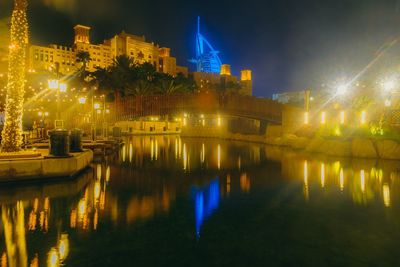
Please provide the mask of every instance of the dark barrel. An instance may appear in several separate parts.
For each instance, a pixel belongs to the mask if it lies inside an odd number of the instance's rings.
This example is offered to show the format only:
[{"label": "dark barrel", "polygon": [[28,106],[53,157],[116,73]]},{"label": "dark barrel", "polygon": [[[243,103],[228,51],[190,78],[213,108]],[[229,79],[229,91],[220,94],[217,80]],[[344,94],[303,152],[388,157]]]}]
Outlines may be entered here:
[{"label": "dark barrel", "polygon": [[82,130],[78,129],[72,129],[70,135],[70,152],[76,153],[77,152],[81,152],[83,151],[82,138],[83,133]]},{"label": "dark barrel", "polygon": [[50,150],[49,152],[51,156],[58,157],[65,157],[69,156],[69,133],[67,130],[57,129],[49,132],[50,140]]}]

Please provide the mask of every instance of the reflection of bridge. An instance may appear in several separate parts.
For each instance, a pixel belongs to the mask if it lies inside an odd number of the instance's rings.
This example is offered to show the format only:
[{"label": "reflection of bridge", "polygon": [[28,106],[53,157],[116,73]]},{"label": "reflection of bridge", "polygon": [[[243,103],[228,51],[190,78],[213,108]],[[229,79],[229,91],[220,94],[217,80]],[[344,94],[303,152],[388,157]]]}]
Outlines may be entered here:
[{"label": "reflection of bridge", "polygon": [[223,114],[231,116],[248,118],[273,123],[280,124],[282,120],[282,105],[274,101],[267,99],[261,99],[249,96],[233,95],[228,95],[212,93],[201,93],[197,94],[147,96],[137,97],[127,97],[118,101],[116,109],[116,121],[128,120],[141,117],[150,116],[176,115],[186,113]]}]

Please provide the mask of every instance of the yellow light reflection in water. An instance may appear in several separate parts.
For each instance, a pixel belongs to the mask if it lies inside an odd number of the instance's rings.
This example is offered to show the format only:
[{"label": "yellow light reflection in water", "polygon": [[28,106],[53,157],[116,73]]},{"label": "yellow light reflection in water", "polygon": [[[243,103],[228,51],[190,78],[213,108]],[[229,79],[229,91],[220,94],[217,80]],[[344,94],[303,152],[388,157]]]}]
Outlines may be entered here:
[{"label": "yellow light reflection in water", "polygon": [[110,170],[110,166],[107,166],[106,171],[106,182],[109,182],[110,178],[110,173],[111,175]]},{"label": "yellow light reflection in water", "polygon": [[391,203],[390,192],[390,188],[388,184],[386,182],[383,186],[383,198],[384,204],[386,207],[390,207]]},{"label": "yellow light reflection in water", "polygon": [[39,199],[37,198],[34,199],[33,210],[35,212],[37,212],[39,203]]},{"label": "yellow light reflection in water", "polygon": [[221,166],[221,148],[220,144],[218,144],[217,153],[217,160],[218,170],[220,170]]},{"label": "yellow light reflection in water", "polygon": [[124,163],[126,160],[126,146],[124,145],[122,149],[122,159]]},{"label": "yellow light reflection in water", "polygon": [[339,180],[340,188],[341,191],[345,190],[344,189],[344,172],[342,167],[340,170]]},{"label": "yellow light reflection in water", "polygon": [[180,137],[179,137],[178,141],[179,145],[178,154],[179,152],[178,158],[180,159],[182,156],[182,141]]},{"label": "yellow light reflection in water", "polygon": [[129,147],[129,162],[132,162],[133,158],[133,146],[132,142],[130,142]]},{"label": "yellow light reflection in water", "polygon": [[155,160],[158,160],[158,141],[156,138],[155,143],[155,154],[154,152],[155,156]]},{"label": "yellow light reflection in water", "polygon": [[201,159],[201,163],[204,164],[205,160],[205,145],[203,142],[202,144],[201,157],[200,155]]},{"label": "yellow light reflection in water", "polygon": [[101,164],[97,164],[97,172],[96,170],[97,175],[97,179],[100,180],[102,175],[102,168]]},{"label": "yellow light reflection in water", "polygon": [[178,159],[178,152],[179,154],[178,149],[178,140],[179,139],[175,138],[175,159]]},{"label": "yellow light reflection in water", "polygon": [[240,180],[240,187],[243,192],[248,192],[250,191],[251,183],[250,185],[250,180],[247,174],[248,173],[243,173],[242,175],[241,173]]},{"label": "yellow light reflection in water", "polygon": [[154,143],[154,139],[151,139],[150,142],[150,156],[151,160],[154,160],[154,147],[155,147]]},{"label": "yellow light reflection in water", "polygon": [[78,212],[79,220],[82,221],[86,212],[86,201],[85,199],[81,199],[78,204]]},{"label": "yellow light reflection in water", "polygon": [[239,156],[238,159],[238,169],[241,170],[241,156]]},{"label": "yellow light reflection in water", "polygon": [[332,167],[334,175],[338,175],[341,168],[340,169],[341,165],[339,161],[336,161],[333,165]]},{"label": "yellow light reflection in water", "polygon": [[56,267],[60,266],[60,261],[59,256],[57,252],[56,248],[52,247],[48,254],[48,256],[47,263],[48,267]]},{"label": "yellow light reflection in water", "polygon": [[303,171],[304,188],[303,190],[304,192],[304,196],[307,201],[309,199],[309,195],[308,178],[308,162],[306,161],[304,162]]},{"label": "yellow light reflection in water", "polygon": [[364,194],[365,190],[365,172],[366,171],[362,170],[360,172],[360,182],[361,190]]},{"label": "yellow light reflection in water", "polygon": [[[34,258],[31,260],[30,267],[39,267],[39,263],[38,254],[35,254]],[[6,265],[4,266],[5,267],[6,267]],[[3,267],[3,264],[2,266]]]},{"label": "yellow light reflection in water", "polygon": [[218,116],[217,120],[217,124],[219,128],[222,124],[222,120],[220,116]]},{"label": "yellow light reflection in water", "polygon": [[321,163],[321,187],[324,188],[325,186],[325,164],[323,163]]},{"label": "yellow light reflection in water", "polygon": [[97,202],[100,196],[101,188],[100,182],[98,181],[96,181],[94,187],[94,199],[95,203]]},{"label": "yellow light reflection in water", "polygon": [[1,267],[7,267],[7,256],[5,252],[4,251],[1,257]]},{"label": "yellow light reflection in water", "polygon": [[96,230],[97,230],[98,220],[98,211],[96,207],[93,221],[93,229]]},{"label": "yellow light reflection in water", "polygon": [[58,245],[58,249],[60,260],[62,261],[66,259],[69,253],[69,245],[68,234],[61,234],[60,240]]},{"label": "yellow light reflection in water", "polygon": [[187,168],[188,157],[187,152],[186,145],[184,142],[183,147],[183,168],[186,172]]},{"label": "yellow light reflection in water", "polygon": [[27,266],[28,261],[26,245],[25,228],[24,205],[22,201],[18,201],[14,206],[9,207],[3,205],[1,209],[2,211],[2,221],[4,229],[4,238],[6,246],[7,252],[7,256],[8,266]]}]

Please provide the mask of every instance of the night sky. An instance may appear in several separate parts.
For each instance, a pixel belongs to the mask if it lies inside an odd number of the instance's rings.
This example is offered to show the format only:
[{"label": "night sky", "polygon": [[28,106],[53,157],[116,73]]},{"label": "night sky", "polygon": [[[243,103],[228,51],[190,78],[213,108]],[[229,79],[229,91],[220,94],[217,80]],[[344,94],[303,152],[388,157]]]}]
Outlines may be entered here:
[{"label": "night sky", "polygon": [[[235,75],[242,69],[249,68],[254,71],[255,91],[256,96],[270,96],[276,92],[300,90],[307,88],[316,88],[323,84],[329,84],[338,79],[350,79],[367,65],[387,43],[398,37],[400,30],[400,2],[396,0],[299,0],[295,1],[285,0],[248,0],[244,1],[228,0],[31,0],[29,10],[32,43],[46,44],[51,43],[71,45],[73,36],[73,24],[82,24],[93,26],[92,42],[100,42],[123,30],[132,34],[145,35],[147,39],[172,49],[172,54],[177,57],[179,65],[189,65],[186,60],[194,56],[194,42],[197,16],[201,15],[203,33],[221,53],[223,63],[231,64]],[[0,19],[9,16],[11,12],[12,0],[0,0]],[[397,68],[399,54],[397,44],[386,52],[386,60],[390,60]]]}]

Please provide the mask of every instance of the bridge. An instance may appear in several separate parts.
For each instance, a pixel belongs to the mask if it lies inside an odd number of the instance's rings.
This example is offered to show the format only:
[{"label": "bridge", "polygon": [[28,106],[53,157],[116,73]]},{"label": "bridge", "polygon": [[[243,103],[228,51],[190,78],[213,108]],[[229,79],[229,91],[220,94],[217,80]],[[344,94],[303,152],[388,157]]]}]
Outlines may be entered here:
[{"label": "bridge", "polygon": [[275,101],[267,99],[262,99],[254,97],[230,94],[209,93],[204,92],[195,94],[173,95],[138,96],[138,97],[129,96],[116,101],[115,114],[115,121],[121,121],[130,120],[142,117],[153,116],[180,115],[184,113],[211,114],[218,114],[257,120],[268,123],[281,124],[282,120],[282,115],[283,105]]}]

